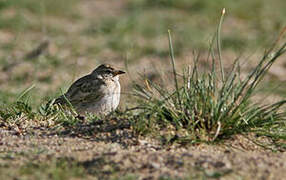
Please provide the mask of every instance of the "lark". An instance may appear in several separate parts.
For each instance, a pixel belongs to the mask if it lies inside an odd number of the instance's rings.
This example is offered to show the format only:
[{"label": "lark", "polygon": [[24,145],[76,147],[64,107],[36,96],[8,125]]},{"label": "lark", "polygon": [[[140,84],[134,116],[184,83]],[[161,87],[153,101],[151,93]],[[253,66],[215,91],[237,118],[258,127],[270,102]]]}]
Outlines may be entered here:
[{"label": "lark", "polygon": [[89,74],[75,81],[70,87],[67,92],[55,100],[55,104],[66,105],[70,103],[75,109],[80,116],[84,116],[86,113],[90,113],[98,115],[106,115],[113,111],[118,107],[120,99],[120,93],[121,89],[119,81],[119,75],[126,73],[120,70],[115,69],[113,66],[106,64],[102,64]]}]

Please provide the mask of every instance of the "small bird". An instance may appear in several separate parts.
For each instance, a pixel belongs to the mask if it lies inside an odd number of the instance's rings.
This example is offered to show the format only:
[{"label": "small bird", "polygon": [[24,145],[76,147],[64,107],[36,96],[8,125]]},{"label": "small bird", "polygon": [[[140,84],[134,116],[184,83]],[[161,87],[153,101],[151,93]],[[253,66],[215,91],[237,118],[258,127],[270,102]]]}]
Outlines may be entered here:
[{"label": "small bird", "polygon": [[116,70],[115,68],[108,64],[102,64],[89,74],[79,79],[72,84],[66,93],[55,100],[54,104],[67,105],[69,101],[75,109],[79,115],[85,115],[86,113],[90,113],[100,115],[106,115],[115,110],[119,104],[120,98],[120,93],[121,89],[119,81],[119,75],[126,73],[120,70]]}]

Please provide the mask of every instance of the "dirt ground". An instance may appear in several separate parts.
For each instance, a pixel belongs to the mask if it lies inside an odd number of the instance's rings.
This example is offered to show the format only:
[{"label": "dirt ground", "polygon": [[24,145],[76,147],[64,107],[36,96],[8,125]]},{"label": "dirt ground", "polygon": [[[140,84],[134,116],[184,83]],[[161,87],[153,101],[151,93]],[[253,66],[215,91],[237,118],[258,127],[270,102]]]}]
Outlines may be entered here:
[{"label": "dirt ground", "polygon": [[[76,128],[66,128],[55,131],[51,128],[39,127],[35,126],[28,131],[22,131],[16,128],[12,129],[6,128],[2,126],[0,133],[0,150],[1,154],[0,165],[0,177],[4,178],[19,179],[49,179],[45,175],[52,172],[42,172],[40,166],[44,163],[63,162],[67,163],[68,171],[70,165],[84,169],[86,179],[152,179],[204,179],[208,178],[221,179],[283,179],[286,175],[286,153],[278,151],[274,152],[266,149],[250,140],[248,136],[238,135],[219,144],[181,145],[177,144],[171,145],[162,145],[159,141],[146,137],[138,137],[133,134],[128,123],[116,122],[112,124],[91,125],[87,126],[81,125]],[[32,165],[33,169],[31,173],[22,170]],[[54,165],[58,168],[67,168],[59,165]],[[36,176],[36,171],[39,171],[40,175]],[[76,178],[72,176],[64,179]],[[263,140],[264,144],[267,139]],[[81,177],[80,174],[76,179]]]}]

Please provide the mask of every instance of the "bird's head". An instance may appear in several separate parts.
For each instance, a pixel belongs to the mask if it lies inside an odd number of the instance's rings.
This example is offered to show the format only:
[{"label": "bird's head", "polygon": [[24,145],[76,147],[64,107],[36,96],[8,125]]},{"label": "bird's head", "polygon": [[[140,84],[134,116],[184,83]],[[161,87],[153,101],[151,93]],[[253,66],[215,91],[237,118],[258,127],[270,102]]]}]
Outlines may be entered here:
[{"label": "bird's head", "polygon": [[100,76],[104,78],[112,77],[110,78],[112,78],[125,73],[124,71],[115,69],[114,67],[108,64],[103,64],[99,66],[92,72],[92,75]]}]

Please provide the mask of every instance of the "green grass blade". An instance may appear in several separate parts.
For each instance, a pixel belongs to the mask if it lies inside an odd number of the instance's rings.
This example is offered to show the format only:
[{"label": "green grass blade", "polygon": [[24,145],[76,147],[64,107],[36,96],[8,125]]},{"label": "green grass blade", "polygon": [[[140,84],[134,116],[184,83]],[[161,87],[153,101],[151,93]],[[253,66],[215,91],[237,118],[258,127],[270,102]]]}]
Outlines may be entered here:
[{"label": "green grass blade", "polygon": [[224,83],[225,79],[224,68],[222,63],[221,48],[221,36],[220,38],[222,23],[224,18],[225,12],[225,7],[222,11],[222,13],[219,23],[217,31],[217,44],[218,52],[220,67],[222,80]]}]

